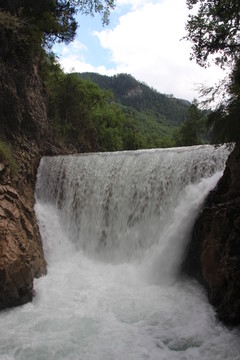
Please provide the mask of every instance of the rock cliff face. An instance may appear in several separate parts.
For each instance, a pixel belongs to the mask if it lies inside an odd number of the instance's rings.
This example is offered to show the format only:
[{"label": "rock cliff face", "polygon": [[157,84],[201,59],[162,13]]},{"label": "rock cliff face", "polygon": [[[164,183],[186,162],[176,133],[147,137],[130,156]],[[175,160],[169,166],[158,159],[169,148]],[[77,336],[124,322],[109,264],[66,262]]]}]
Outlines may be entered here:
[{"label": "rock cliff face", "polygon": [[46,263],[43,252],[41,239],[34,211],[34,188],[33,184],[35,179],[36,161],[39,157],[36,146],[29,147],[29,153],[26,152],[27,141],[19,145],[21,148],[17,151],[19,171],[18,175],[12,178],[10,175],[8,166],[4,163],[0,163],[0,309],[11,306],[19,305],[32,300],[33,294],[33,279],[46,273]]},{"label": "rock cliff face", "polygon": [[35,138],[40,141],[42,136],[47,130],[47,121],[46,104],[44,96],[44,91],[41,79],[38,74],[38,67],[37,62],[25,64],[14,59],[8,59],[8,61],[4,61],[0,59],[0,98],[1,118],[0,127],[1,135],[5,133],[8,138],[11,138],[12,134],[18,134],[20,133]]},{"label": "rock cliff face", "polygon": [[1,137],[13,145],[15,158],[18,166],[17,174],[11,176],[7,161],[0,162],[0,309],[25,303],[31,300],[33,296],[33,279],[46,273],[46,263],[43,252],[41,238],[35,216],[34,209],[34,190],[36,174],[41,154],[46,153],[47,118],[43,87],[38,74],[37,64],[20,64],[9,58],[7,63],[0,60],[0,104],[1,108],[0,129]]},{"label": "rock cliff face", "polygon": [[36,176],[40,158],[45,155],[71,154],[77,150],[71,145],[63,147],[52,138],[47,119],[46,100],[43,83],[39,75],[38,59],[27,59],[25,63],[7,51],[4,58],[0,52],[0,140],[4,140],[13,146],[13,154],[18,166],[16,175],[11,174],[7,161],[0,161],[0,309],[12,306],[20,305],[32,300],[34,294],[33,285],[34,278],[46,274],[47,268],[42,246],[42,242],[34,211],[34,195]]},{"label": "rock cliff face", "polygon": [[194,226],[192,240],[188,249],[183,265],[183,270],[189,275],[194,277],[207,288],[210,303],[215,306],[219,318],[227,324],[236,325],[240,325],[240,146],[237,146],[228,159],[224,173],[217,186],[209,195],[203,208],[201,213]]}]

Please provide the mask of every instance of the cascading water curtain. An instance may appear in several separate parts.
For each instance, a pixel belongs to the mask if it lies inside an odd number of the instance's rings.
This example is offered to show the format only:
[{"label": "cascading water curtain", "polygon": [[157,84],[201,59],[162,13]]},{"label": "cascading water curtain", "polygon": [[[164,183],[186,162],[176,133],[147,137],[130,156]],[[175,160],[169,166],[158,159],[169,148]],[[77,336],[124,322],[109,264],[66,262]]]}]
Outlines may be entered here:
[{"label": "cascading water curtain", "polygon": [[193,280],[178,278],[179,264],[190,235],[194,221],[209,191],[215,186],[223,171],[228,153],[228,149],[209,146],[198,146],[189,148],[108,153],[89,154],[43,158],[39,168],[36,195],[36,211],[44,244],[45,254],[48,261],[48,275],[35,281],[35,297],[32,303],[19,308],[2,312],[0,320],[0,360],[41,360],[136,360],[140,359],[161,360],[238,360],[240,351],[239,331],[227,329],[216,320],[214,311],[207,301],[204,290]]}]

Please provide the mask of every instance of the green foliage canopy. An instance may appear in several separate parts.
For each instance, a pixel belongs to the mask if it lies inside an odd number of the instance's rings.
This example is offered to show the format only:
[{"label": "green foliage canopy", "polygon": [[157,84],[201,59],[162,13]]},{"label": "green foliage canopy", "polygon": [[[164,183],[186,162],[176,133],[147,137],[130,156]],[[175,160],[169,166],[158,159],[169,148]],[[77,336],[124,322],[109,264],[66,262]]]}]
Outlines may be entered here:
[{"label": "green foliage canopy", "polygon": [[172,137],[173,132],[186,118],[187,111],[190,106],[189,102],[185,100],[175,98],[158,92],[154,89],[141,82],[137,81],[134,77],[128,74],[119,74],[111,77],[94,73],[75,73],[82,79],[89,79],[97,84],[100,88],[112,91],[114,98],[113,100],[122,111],[127,121],[123,127],[124,135],[124,149],[172,147],[175,143]]},{"label": "green foliage canopy", "polygon": [[198,104],[196,100],[194,100],[188,111],[187,118],[175,132],[173,136],[176,146],[188,146],[202,144],[203,142],[203,135],[206,131],[206,117],[205,112],[198,108]]},{"label": "green foliage canopy", "polygon": [[[214,55],[216,64],[221,66],[230,65],[233,70],[229,80],[225,85],[225,91],[228,97],[227,101],[223,102],[216,110],[209,115],[209,124],[211,128],[213,142],[240,142],[240,121],[239,117],[240,105],[240,14],[240,4],[239,0],[186,0],[189,10],[193,9],[194,6],[198,7],[197,14],[189,15],[189,19],[186,26],[187,34],[186,38],[193,42],[192,51],[192,58],[195,58],[198,64],[202,66],[206,66],[210,57]],[[217,89],[204,90],[212,96],[217,90]]]},{"label": "green foliage canopy", "polygon": [[45,83],[47,93],[48,105],[48,118],[54,135],[61,143],[71,143],[80,151],[90,151],[94,150],[107,151],[112,151],[134,149],[151,147],[143,133],[141,132],[134,119],[129,114],[125,114],[120,107],[113,102],[113,95],[108,91],[101,90],[97,85],[89,80],[84,80],[75,74],[64,74],[55,59],[53,55],[44,53],[45,58],[42,61],[42,71],[41,73]]},{"label": "green foliage canopy", "polygon": [[50,47],[55,41],[69,43],[74,39],[77,27],[77,23],[74,16],[79,12],[93,16],[97,13],[101,14],[103,24],[108,24],[109,18],[110,10],[114,8],[114,0],[25,0],[0,0],[0,12],[1,10],[0,23],[1,34],[0,38],[5,44],[7,40],[9,47],[13,45],[18,45],[17,49],[19,52],[22,47],[23,52],[27,50],[35,50],[34,54],[39,51],[39,46]]},{"label": "green foliage canopy", "polygon": [[208,116],[208,124],[211,130],[212,138],[212,142],[215,143],[219,142],[224,143],[234,142],[240,145],[240,61],[237,62],[231,76],[229,87],[229,98],[227,103],[220,105],[217,109]]},{"label": "green foliage canopy", "polygon": [[94,73],[78,73],[79,77],[85,79],[89,79],[98,84],[100,88],[111,90],[114,95],[115,101],[124,107],[128,110],[132,110],[141,114],[145,113],[148,118],[151,116],[155,118],[157,122],[168,122],[172,125],[178,125],[185,119],[186,113],[190,103],[184,100],[174,98],[167,95],[159,93],[159,92],[143,83],[138,81],[132,76],[128,74],[119,74],[111,77]]},{"label": "green foliage canopy", "polygon": [[189,9],[191,10],[196,6],[198,9],[197,14],[190,14],[186,27],[188,33],[186,38],[192,42],[192,58],[195,58],[198,64],[202,66],[206,65],[210,55],[216,55],[215,60],[216,64],[225,65],[228,61],[232,62],[239,58],[240,50],[240,4],[239,0],[186,0]]}]

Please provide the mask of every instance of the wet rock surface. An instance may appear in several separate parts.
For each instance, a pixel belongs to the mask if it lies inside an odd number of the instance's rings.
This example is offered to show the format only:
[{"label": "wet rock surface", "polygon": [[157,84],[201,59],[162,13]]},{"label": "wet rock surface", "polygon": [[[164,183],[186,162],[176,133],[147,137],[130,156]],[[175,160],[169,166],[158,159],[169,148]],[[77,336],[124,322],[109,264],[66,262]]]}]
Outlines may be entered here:
[{"label": "wet rock surface", "polygon": [[42,242],[34,210],[35,199],[34,194],[38,165],[41,157],[47,155],[67,154],[76,151],[70,144],[67,149],[56,142],[54,135],[50,132],[47,116],[46,95],[44,85],[40,76],[40,65],[39,58],[28,59],[24,62],[10,51],[4,56],[0,55],[0,140],[5,142],[12,147],[14,157],[17,164],[17,169],[14,175],[10,170],[10,165],[4,156],[0,156],[0,309],[25,303],[31,300],[34,294],[33,287],[34,278],[45,274],[47,268],[42,246]]},{"label": "wet rock surface", "polygon": [[192,240],[187,251],[186,257],[183,264],[183,271],[189,275],[194,277],[202,284],[206,287],[210,303],[215,306],[219,318],[229,325],[240,325],[240,149],[238,145],[234,150],[228,159],[224,173],[217,186],[209,195],[203,208],[201,213],[194,226]]},{"label": "wet rock surface", "polygon": [[[11,306],[19,305],[32,300],[33,294],[33,282],[34,278],[46,274],[46,260],[45,262],[42,246],[42,242],[37,223],[34,210],[34,190],[35,174],[37,163],[36,163],[38,148],[28,144],[29,152],[23,149],[23,142],[16,154],[16,158],[19,169],[17,175],[11,176],[10,171],[7,164],[0,163],[0,309]],[[24,146],[28,146],[26,140]]]}]

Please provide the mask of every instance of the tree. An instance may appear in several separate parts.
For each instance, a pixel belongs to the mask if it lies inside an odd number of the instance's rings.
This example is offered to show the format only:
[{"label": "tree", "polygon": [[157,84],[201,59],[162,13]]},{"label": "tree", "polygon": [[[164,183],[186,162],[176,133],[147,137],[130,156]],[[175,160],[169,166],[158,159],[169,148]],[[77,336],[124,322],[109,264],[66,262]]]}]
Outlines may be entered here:
[{"label": "tree", "polygon": [[224,143],[234,142],[238,144],[240,143],[240,61],[237,62],[233,71],[230,79],[229,90],[229,98],[227,103],[221,105],[214,111],[208,116],[208,124],[211,130],[211,134],[212,142],[215,143],[219,142]]},{"label": "tree", "polygon": [[[101,15],[103,24],[108,24],[109,18],[110,10],[114,8],[114,0],[29,0],[0,0],[0,11],[4,14],[3,18],[6,30],[1,38],[7,37],[12,44],[12,37],[18,30],[19,38],[23,40],[21,44],[25,49],[30,48],[39,49],[40,44],[44,47],[50,47],[55,41],[69,43],[74,39],[76,33],[77,25],[75,18],[77,12],[93,16],[97,13]],[[0,27],[2,25],[0,16]],[[8,27],[11,23],[14,27],[12,26]]]},{"label": "tree", "polygon": [[97,129],[93,122],[93,115],[97,109],[103,107],[106,102],[106,95],[103,91],[99,89],[97,85],[89,81],[80,79],[76,74],[64,74],[57,64],[52,64],[52,70],[47,73],[47,78],[45,78],[45,83],[48,101],[48,118],[54,132],[58,139],[64,142],[69,142],[81,150],[91,150],[90,142],[97,137]]},{"label": "tree", "polygon": [[202,144],[202,136],[206,129],[206,119],[205,112],[199,109],[198,104],[196,100],[194,100],[188,111],[187,118],[181,125],[179,129],[177,129],[174,135],[174,138],[176,146],[188,146]]},{"label": "tree", "polygon": [[187,22],[186,29],[188,33],[185,38],[189,40],[193,43],[191,57],[196,59],[197,63],[202,66],[206,66],[210,55],[215,56],[215,62],[222,66],[229,62],[235,62],[239,58],[240,52],[240,4],[239,0],[186,0],[189,10],[193,10],[194,6],[198,6],[198,13],[193,15],[190,14]]},{"label": "tree", "polygon": [[[213,142],[230,142],[234,141],[240,144],[240,122],[239,118],[240,104],[240,9],[240,4],[239,0],[186,0],[189,10],[193,9],[194,6],[198,6],[197,14],[189,15],[189,19],[186,26],[187,34],[186,39],[192,41],[192,59],[195,59],[199,65],[204,66],[209,64],[208,60],[213,55],[215,63],[223,67],[226,65],[231,65],[232,72],[229,80],[225,84],[225,90],[227,94],[227,101],[223,102],[216,110],[209,115],[209,123],[211,126]],[[210,94],[212,98],[216,92],[216,88],[202,91]]]}]

